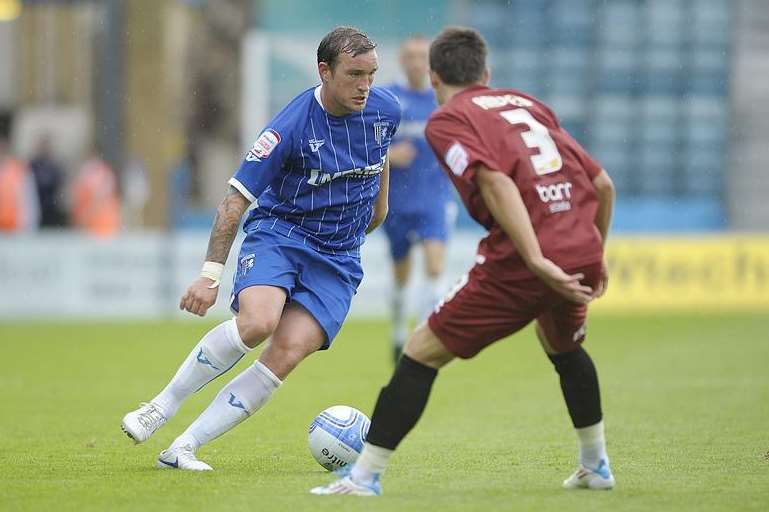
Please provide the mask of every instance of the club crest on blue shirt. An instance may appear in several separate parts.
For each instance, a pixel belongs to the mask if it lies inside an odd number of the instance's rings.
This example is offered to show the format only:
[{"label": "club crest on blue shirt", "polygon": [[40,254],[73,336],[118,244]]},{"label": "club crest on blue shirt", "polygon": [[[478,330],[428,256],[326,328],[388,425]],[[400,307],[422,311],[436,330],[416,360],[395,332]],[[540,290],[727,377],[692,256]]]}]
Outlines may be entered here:
[{"label": "club crest on blue shirt", "polygon": [[239,272],[242,276],[246,275],[251,268],[253,268],[254,264],[255,254],[250,254],[241,258],[239,262]]},{"label": "club crest on blue shirt", "polygon": [[257,139],[245,157],[247,161],[260,161],[263,159],[268,157],[281,141],[281,135],[275,130],[270,128],[265,130]]},{"label": "club crest on blue shirt", "polygon": [[320,148],[321,147],[325,144],[325,140],[323,139],[309,139],[308,142],[310,146],[312,152],[318,152]]},{"label": "club crest on blue shirt", "polygon": [[374,137],[377,143],[380,147],[384,142],[388,141],[391,136],[391,129],[390,131],[391,123],[388,121],[380,121],[373,123]]}]

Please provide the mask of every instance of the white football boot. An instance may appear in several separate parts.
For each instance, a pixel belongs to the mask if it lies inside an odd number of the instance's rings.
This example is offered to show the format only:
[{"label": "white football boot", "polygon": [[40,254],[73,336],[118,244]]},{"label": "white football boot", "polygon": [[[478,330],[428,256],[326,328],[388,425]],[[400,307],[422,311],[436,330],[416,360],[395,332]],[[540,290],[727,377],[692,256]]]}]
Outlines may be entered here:
[{"label": "white football boot", "polygon": [[192,447],[188,445],[177,447],[172,447],[160,453],[156,464],[158,468],[167,469],[175,469],[191,471],[213,471],[212,467],[202,461],[198,460]]},{"label": "white football boot", "polygon": [[337,480],[325,486],[316,487],[311,489],[309,493],[316,495],[331,495],[342,494],[360,496],[381,496],[381,490],[378,481],[370,486],[356,483],[349,476]]},{"label": "white football boot", "polygon": [[139,409],[128,413],[124,416],[121,426],[123,431],[137,444],[144,442],[158,429],[165,424],[167,420],[158,407],[152,403],[141,403]]},{"label": "white football boot", "polygon": [[382,492],[379,475],[376,475],[372,483],[367,485],[352,480],[350,473],[350,467],[338,471],[336,474],[343,477],[327,485],[311,488],[310,493],[316,495],[334,495],[338,494],[343,495],[368,496],[381,496]]},{"label": "white football boot", "polygon": [[576,489],[609,490],[615,486],[615,480],[609,467],[605,460],[601,460],[599,466],[595,469],[590,469],[580,464],[577,470],[568,478],[563,483],[564,489]]}]

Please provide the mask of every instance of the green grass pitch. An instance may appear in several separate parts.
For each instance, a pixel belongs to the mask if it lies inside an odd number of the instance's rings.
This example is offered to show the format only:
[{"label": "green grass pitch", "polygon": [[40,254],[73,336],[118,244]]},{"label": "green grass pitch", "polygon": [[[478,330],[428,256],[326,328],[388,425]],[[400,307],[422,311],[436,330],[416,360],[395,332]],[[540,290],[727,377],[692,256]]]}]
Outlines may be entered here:
[{"label": "green grass pitch", "polygon": [[210,474],[194,474],[154,469],[155,456],[203,409],[227,377],[220,379],[191,398],[174,418],[145,445],[134,446],[118,428],[123,414],[158,391],[209,324],[204,322],[61,324],[0,324],[0,345],[3,359],[0,374],[0,510],[87,510],[326,511],[354,510],[445,511],[550,510],[554,511],[769,510],[769,338],[766,314],[594,315],[587,346],[597,364],[602,385],[610,454],[619,487],[610,492],[563,491],[559,483],[574,469],[575,443],[554,372],[529,329],[487,350],[473,361],[454,363],[440,373],[426,415],[395,456],[383,482],[383,498],[317,497],[307,494],[310,487],[330,481],[330,476],[312,460],[306,445],[306,430],[315,413],[332,404],[349,404],[370,413],[378,392],[390,374],[387,322],[353,320],[346,325],[331,351],[310,357],[286,382],[267,406],[241,426],[201,450],[200,456],[217,470]]}]

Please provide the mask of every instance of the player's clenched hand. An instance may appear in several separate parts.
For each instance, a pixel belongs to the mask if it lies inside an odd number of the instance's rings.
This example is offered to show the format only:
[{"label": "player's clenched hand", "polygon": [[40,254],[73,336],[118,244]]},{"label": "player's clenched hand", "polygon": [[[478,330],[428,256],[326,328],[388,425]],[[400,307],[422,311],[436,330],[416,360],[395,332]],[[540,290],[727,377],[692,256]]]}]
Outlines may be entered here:
[{"label": "player's clenched hand", "polygon": [[584,274],[568,274],[553,262],[545,258],[544,258],[530,264],[531,270],[551,288],[564,297],[569,300],[577,303],[586,304],[592,300],[593,296],[593,291],[591,287],[581,284],[580,281],[584,278]]},{"label": "player's clenched hand", "polygon": [[598,283],[596,289],[593,294],[593,298],[598,298],[605,294],[608,284],[609,277],[608,274],[608,269],[605,258],[602,263],[600,278]]},{"label": "player's clenched hand", "polygon": [[210,278],[200,277],[191,284],[182,298],[180,304],[180,309],[200,316],[204,316],[209,308],[215,303],[218,292],[218,287],[210,288],[213,282]]}]

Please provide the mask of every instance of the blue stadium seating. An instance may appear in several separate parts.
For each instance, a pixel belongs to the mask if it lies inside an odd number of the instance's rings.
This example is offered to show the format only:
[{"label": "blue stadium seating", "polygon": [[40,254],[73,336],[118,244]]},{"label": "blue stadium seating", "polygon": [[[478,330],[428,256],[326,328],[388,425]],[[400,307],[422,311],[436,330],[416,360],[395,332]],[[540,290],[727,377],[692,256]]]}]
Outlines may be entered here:
[{"label": "blue stadium seating", "polygon": [[[491,44],[494,61],[493,84],[513,86],[539,96],[557,111],[564,126],[610,169],[622,200],[632,200],[634,210],[643,210],[648,218],[663,219],[676,215],[675,226],[693,229],[717,229],[724,226],[722,185],[728,139],[729,59],[734,5],[728,0],[512,0],[473,2],[475,8],[466,11],[468,19],[459,21],[480,28]],[[620,215],[619,222],[632,229],[650,224],[628,222],[628,215]],[[681,209],[692,208],[691,215]],[[647,208],[638,206],[648,200]],[[648,208],[662,210],[649,213]]]}]

